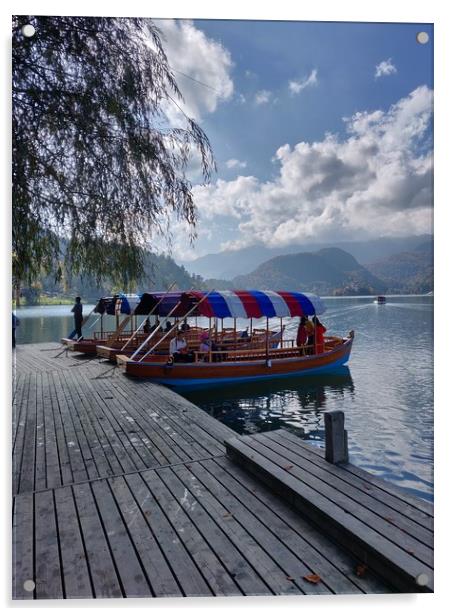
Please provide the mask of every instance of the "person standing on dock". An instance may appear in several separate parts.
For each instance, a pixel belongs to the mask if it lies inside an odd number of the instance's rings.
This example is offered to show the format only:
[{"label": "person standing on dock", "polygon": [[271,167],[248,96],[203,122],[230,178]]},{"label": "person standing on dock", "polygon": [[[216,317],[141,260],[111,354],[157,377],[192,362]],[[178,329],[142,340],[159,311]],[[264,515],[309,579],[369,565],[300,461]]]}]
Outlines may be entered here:
[{"label": "person standing on dock", "polygon": [[20,321],[13,311],[12,316],[12,347],[15,348],[16,344],[16,328],[20,325]]},{"label": "person standing on dock", "polygon": [[74,315],[75,331],[68,337],[73,338],[75,334],[77,340],[82,339],[83,308],[83,305],[82,305],[80,296],[75,298],[75,303],[71,311]]}]

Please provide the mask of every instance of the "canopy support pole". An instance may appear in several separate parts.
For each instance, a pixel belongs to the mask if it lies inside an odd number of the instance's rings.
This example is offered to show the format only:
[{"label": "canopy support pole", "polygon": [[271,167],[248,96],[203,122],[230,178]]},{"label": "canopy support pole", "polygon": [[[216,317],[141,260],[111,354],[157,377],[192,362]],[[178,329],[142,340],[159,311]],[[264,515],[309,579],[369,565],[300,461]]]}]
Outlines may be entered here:
[{"label": "canopy support pole", "polygon": [[[178,326],[178,321],[176,318],[176,323],[151,349],[147,351],[139,361],[142,361],[151,353],[170,335]],[[188,318],[199,306],[207,297],[211,292],[212,294],[213,288],[194,306],[181,318],[185,319]],[[132,360],[136,353],[131,357]],[[177,308],[175,307],[172,312]]]},{"label": "canopy support pole", "polygon": [[268,365],[269,357],[269,319],[267,316],[266,321],[266,361]]},{"label": "canopy support pole", "polygon": [[236,324],[237,320],[235,317],[233,321],[234,323],[234,334],[233,332],[234,347],[233,347],[235,351],[237,348],[237,331]]},{"label": "canopy support pole", "polygon": [[[173,282],[162,297],[146,316],[130,337],[122,347],[121,350],[122,351],[127,347],[133,338],[143,326],[146,321],[154,312],[176,283],[177,282]],[[137,319],[135,314],[135,327]],[[158,318],[158,315],[155,317]]]},{"label": "canopy support pole", "polygon": [[280,348],[283,349],[283,320],[281,316],[280,319]]}]

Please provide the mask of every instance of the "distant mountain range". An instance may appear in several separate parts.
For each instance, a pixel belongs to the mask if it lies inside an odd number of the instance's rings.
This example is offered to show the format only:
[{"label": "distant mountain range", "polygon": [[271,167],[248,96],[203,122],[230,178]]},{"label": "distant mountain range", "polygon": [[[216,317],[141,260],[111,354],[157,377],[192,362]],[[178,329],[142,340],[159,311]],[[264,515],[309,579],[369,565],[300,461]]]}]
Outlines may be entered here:
[{"label": "distant mountain range", "polygon": [[367,266],[370,272],[385,282],[390,292],[397,293],[427,293],[433,290],[433,242],[426,242],[416,247],[413,251],[400,253],[378,261]]},{"label": "distant mountain range", "polygon": [[361,265],[351,254],[339,248],[325,248],[315,252],[305,252],[275,257],[262,264],[251,273],[243,276],[237,276],[232,281],[232,286],[236,288],[265,288],[277,290],[302,290],[316,293],[320,295],[330,294],[343,295],[377,294],[386,292],[387,284]]},{"label": "distant mountain range", "polygon": [[413,251],[420,245],[424,243],[432,243],[432,235],[422,235],[402,238],[382,238],[366,241],[355,241],[328,243],[313,243],[302,245],[298,244],[277,248],[270,248],[263,245],[256,245],[243,249],[209,254],[190,262],[182,263],[188,271],[206,278],[231,280],[237,276],[244,275],[252,272],[263,263],[275,257],[292,254],[296,254],[308,252],[313,253],[320,250],[333,247],[341,249],[349,253],[362,265],[383,261],[387,258],[400,253]]},{"label": "distant mountain range", "polygon": [[[411,249],[380,258],[364,267],[353,254],[339,247],[322,248],[315,251],[300,251],[295,253],[275,256],[261,263],[249,273],[227,279],[204,279],[200,276],[191,274],[170,257],[148,253],[146,258],[145,279],[134,291],[140,292],[155,289],[164,290],[174,281],[177,288],[183,290],[191,288],[206,289],[256,288],[280,290],[301,290],[322,295],[360,295],[390,293],[427,293],[433,290],[433,242],[429,235],[426,240],[416,244]],[[32,287],[21,289],[29,304],[37,302],[40,294],[67,296],[81,295],[86,300],[94,300],[102,295],[122,291],[107,280],[100,285],[94,280],[78,277],[57,283],[50,276],[43,277]],[[376,245],[365,253],[370,254],[377,249]],[[377,242],[380,252],[384,252],[382,243]],[[385,244],[385,250],[389,250],[389,244]],[[355,246],[356,251],[364,249]]]}]

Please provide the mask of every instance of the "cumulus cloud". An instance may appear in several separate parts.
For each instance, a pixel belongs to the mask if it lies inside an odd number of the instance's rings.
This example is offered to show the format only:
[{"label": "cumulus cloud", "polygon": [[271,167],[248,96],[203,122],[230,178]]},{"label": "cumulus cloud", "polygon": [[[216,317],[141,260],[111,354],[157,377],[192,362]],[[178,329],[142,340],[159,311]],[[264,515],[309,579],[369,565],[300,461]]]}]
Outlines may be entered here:
[{"label": "cumulus cloud", "polygon": [[386,76],[397,73],[397,68],[392,62],[391,58],[383,61],[378,64],[375,68],[375,78],[380,78],[378,77]]},{"label": "cumulus cloud", "polygon": [[311,71],[309,76],[304,78],[300,81],[294,80],[289,81],[289,89],[292,94],[299,94],[303,90],[309,87],[312,87],[318,84],[317,75],[317,68]]},{"label": "cumulus cloud", "polygon": [[[154,20],[163,35],[163,46],[168,58],[169,64],[175,73],[175,77],[184,99],[179,105],[187,115],[199,121],[207,114],[215,111],[219,103],[228,100],[232,96],[234,87],[230,73],[233,65],[229,51],[218,42],[209,38],[189,20]],[[180,124],[180,112],[176,106],[169,103],[165,109],[168,119],[176,126]]]},{"label": "cumulus cloud", "polygon": [[247,162],[238,160],[239,159],[230,159],[226,162],[226,166],[228,169],[241,168],[246,168],[247,166]]},{"label": "cumulus cloud", "polygon": [[266,90],[260,90],[255,94],[255,98],[254,99],[256,104],[259,105],[266,104],[270,102],[272,93],[270,91]]},{"label": "cumulus cloud", "polygon": [[214,185],[194,187],[194,197],[203,221],[220,215],[236,218],[238,229],[236,241],[223,244],[223,247],[243,247],[261,241],[271,246],[278,246],[310,240],[332,240],[386,236],[400,236],[431,231],[432,205],[432,152],[424,147],[429,138],[433,92],[425,86],[421,86],[386,110],[364,111],[344,119],[347,133],[345,139],[329,133],[319,142],[301,142],[292,147],[287,144],[280,147],[275,154],[276,163],[280,166],[279,175],[275,180],[263,182],[252,176],[239,176],[233,181],[218,180]]}]

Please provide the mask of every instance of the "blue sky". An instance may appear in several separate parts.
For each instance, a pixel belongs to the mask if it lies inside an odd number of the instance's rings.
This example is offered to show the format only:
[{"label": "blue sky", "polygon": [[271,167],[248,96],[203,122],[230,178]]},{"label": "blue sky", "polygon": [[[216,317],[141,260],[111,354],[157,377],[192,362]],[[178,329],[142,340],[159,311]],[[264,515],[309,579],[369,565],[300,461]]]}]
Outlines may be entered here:
[{"label": "blue sky", "polygon": [[[211,141],[219,169],[209,188],[195,186],[200,176],[193,172],[195,200],[200,211],[199,236],[193,250],[184,241],[184,226],[176,226],[175,256],[190,258],[210,252],[262,242],[280,245],[337,238],[346,239],[431,232],[433,29],[429,24],[404,24],[232,21],[157,21],[165,35],[168,56],[186,101],[186,111],[201,124]],[[425,46],[416,42],[416,33],[426,31],[431,39]]]}]

